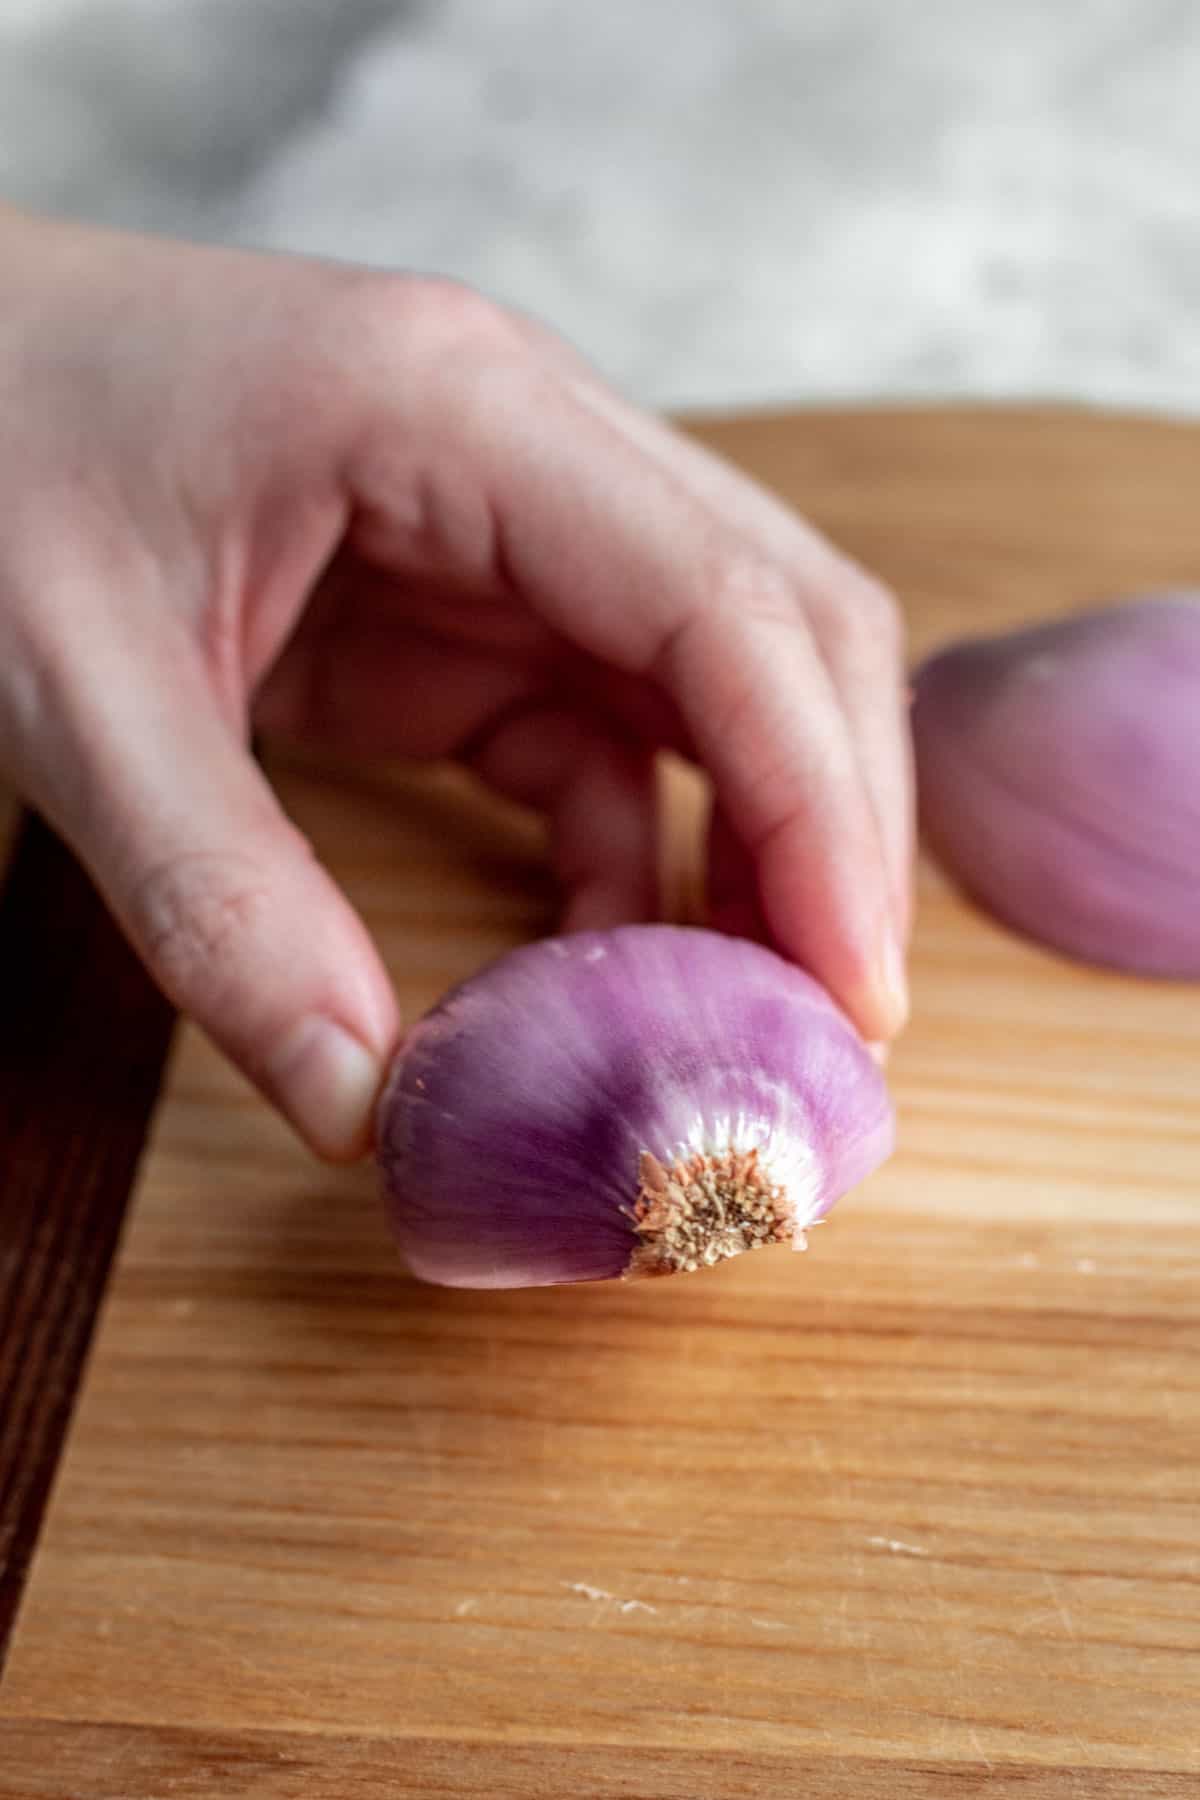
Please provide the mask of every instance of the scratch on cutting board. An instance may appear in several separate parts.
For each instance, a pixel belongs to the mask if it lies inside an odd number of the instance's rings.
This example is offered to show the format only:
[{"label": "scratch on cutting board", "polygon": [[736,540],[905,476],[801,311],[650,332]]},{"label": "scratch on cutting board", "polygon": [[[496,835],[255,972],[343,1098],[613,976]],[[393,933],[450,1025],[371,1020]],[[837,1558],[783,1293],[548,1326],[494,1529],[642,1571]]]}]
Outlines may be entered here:
[{"label": "scratch on cutting board", "polygon": [[1042,1577],[1047,1593],[1064,1628],[1068,1637],[1074,1642],[1078,1642],[1078,1635],[1072,1615],[1061,1594],[1057,1584],[1049,1571],[1042,1571]]},{"label": "scratch on cutting board", "polygon": [[968,1723],[968,1731],[974,1750],[990,1775],[995,1772],[995,1764],[988,1755],[977,1728],[973,1723]]},{"label": "scratch on cutting board", "polygon": [[478,1600],[474,1597],[467,1597],[457,1603],[454,1610],[457,1617],[467,1616],[477,1610]]},{"label": "scratch on cutting board", "polygon": [[653,1615],[657,1614],[658,1608],[637,1599],[622,1599],[608,1590],[582,1582],[561,1582],[561,1586],[589,1600],[597,1602],[611,1602],[624,1614],[640,1611]]},{"label": "scratch on cutting board", "polygon": [[873,1546],[885,1549],[894,1554],[918,1557],[927,1557],[930,1553],[928,1549],[904,1541],[883,1536],[871,1536],[866,1541]]}]

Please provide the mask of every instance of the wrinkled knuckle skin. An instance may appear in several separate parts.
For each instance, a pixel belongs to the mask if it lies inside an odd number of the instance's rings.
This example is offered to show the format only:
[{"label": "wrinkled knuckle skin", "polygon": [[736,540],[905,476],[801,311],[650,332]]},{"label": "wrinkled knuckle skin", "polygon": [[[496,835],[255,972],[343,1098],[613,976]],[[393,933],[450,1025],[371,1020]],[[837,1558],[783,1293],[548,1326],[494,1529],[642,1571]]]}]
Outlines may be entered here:
[{"label": "wrinkled knuckle skin", "polygon": [[131,926],[149,964],[166,993],[179,1004],[202,1012],[207,1001],[218,1001],[245,968],[268,923],[273,901],[267,884],[249,861],[242,866],[221,855],[195,854],[151,869],[138,884],[131,903]]},{"label": "wrinkled knuckle skin", "polygon": [[801,620],[798,586],[786,570],[757,555],[735,551],[722,553],[714,562],[709,579],[709,593],[712,605],[718,613],[752,624],[796,626]]}]

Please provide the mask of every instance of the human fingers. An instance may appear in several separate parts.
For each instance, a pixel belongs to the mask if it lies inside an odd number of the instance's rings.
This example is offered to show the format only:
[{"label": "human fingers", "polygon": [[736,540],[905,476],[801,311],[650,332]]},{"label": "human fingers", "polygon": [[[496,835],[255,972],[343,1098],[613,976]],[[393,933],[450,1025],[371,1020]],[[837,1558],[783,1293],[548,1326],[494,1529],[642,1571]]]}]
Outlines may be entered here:
[{"label": "human fingers", "polygon": [[42,663],[37,704],[50,718],[26,717],[18,734],[18,773],[31,797],[73,844],[157,982],[280,1107],[315,1151],[333,1159],[351,1158],[367,1147],[372,1106],[397,1029],[394,999],[379,958],[361,921],[285,816],[239,734],[220,707],[191,644],[150,615],[116,605],[103,610],[99,629],[58,633]]}]

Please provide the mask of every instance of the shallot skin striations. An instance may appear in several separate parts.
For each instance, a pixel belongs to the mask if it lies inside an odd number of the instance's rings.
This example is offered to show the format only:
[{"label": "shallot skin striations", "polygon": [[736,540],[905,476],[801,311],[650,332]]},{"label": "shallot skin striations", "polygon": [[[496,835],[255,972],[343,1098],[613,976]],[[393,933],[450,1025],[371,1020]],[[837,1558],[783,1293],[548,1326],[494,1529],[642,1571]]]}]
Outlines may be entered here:
[{"label": "shallot skin striations", "polygon": [[513,951],[458,987],[408,1033],[390,1073],[378,1114],[377,1149],[390,1221],[411,1270],[427,1281],[459,1287],[518,1287],[687,1272],[776,1241],[804,1248],[804,1231],[889,1154],[894,1136],[891,1110],[880,1068],[819,984],[765,947],[704,930],[647,924],[553,938]]},{"label": "shallot skin striations", "polygon": [[967,890],[1002,920],[1028,936],[1084,961],[1150,976],[1200,977],[1200,595],[1176,593],[1147,597],[1002,637],[954,645],[931,658],[916,674],[913,719],[922,825],[934,853]]}]

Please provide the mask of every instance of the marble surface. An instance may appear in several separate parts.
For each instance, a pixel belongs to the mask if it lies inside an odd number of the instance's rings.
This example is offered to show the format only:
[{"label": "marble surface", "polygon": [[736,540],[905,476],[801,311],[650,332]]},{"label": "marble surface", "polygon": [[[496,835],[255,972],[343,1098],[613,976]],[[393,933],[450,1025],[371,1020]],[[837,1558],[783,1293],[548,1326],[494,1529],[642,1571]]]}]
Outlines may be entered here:
[{"label": "marble surface", "polygon": [[629,390],[650,403],[719,407],[833,397],[1038,395],[1200,413],[1200,7],[1186,0],[918,0],[605,0],[603,6],[520,0],[0,0],[0,189],[30,204],[147,227],[450,272],[554,322]]}]

